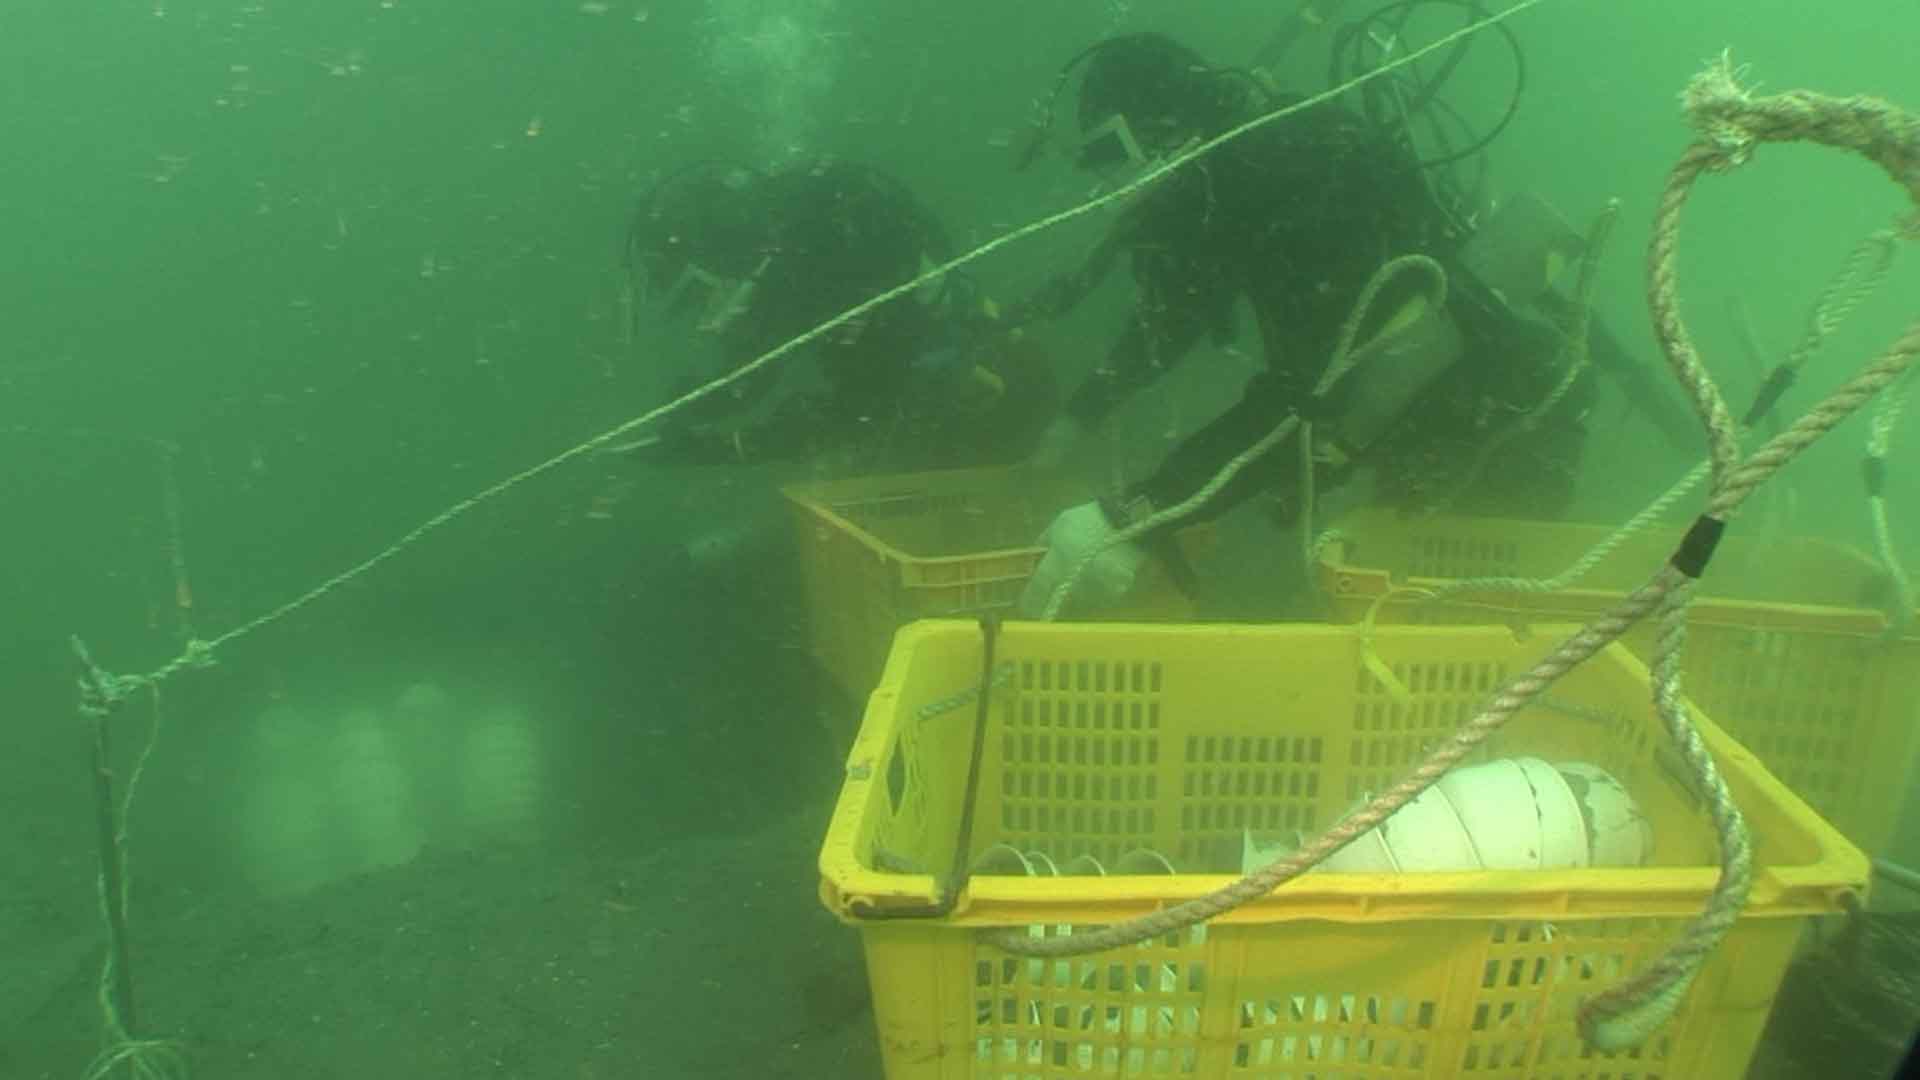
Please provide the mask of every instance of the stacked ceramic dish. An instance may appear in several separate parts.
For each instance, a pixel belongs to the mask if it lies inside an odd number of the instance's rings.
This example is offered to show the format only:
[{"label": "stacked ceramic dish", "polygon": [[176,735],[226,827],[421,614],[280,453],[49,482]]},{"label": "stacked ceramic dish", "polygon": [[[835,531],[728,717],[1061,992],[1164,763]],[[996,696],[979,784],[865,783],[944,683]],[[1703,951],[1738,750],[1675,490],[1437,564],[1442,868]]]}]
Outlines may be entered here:
[{"label": "stacked ceramic dish", "polygon": [[1151,849],[1137,848],[1124,852],[1110,868],[1091,854],[1082,854],[1059,863],[1040,850],[1023,852],[1006,843],[995,843],[974,860],[970,872],[977,875],[1046,877],[1172,875],[1177,871],[1164,855]]},{"label": "stacked ceramic dish", "polygon": [[[1577,762],[1556,765],[1524,756],[1455,769],[1384,822],[1323,861],[1317,869],[1333,872],[1376,873],[1481,870],[1539,870],[1640,866],[1651,856],[1653,838],[1649,824],[1624,786],[1599,766]],[[1250,832],[1243,837],[1242,872],[1252,872],[1295,850],[1299,841],[1262,844]]]}]

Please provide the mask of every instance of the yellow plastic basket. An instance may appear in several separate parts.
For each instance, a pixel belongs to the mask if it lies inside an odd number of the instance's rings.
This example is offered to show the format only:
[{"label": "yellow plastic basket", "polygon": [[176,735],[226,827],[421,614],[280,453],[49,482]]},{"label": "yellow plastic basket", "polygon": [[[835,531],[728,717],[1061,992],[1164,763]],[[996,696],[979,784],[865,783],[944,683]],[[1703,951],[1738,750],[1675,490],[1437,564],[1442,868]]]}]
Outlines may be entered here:
[{"label": "yellow plastic basket", "polygon": [[[860,478],[786,487],[784,493],[795,522],[809,613],[811,651],[828,673],[848,692],[865,696],[879,679],[895,629],[915,619],[972,615],[1012,609],[1045,551],[1037,542],[1057,512],[1086,497],[1020,468],[988,468]],[[1192,608],[1162,576],[1142,582],[1138,600],[1122,614],[1132,619],[1191,618]]]},{"label": "yellow plastic basket", "polygon": [[[1868,605],[1885,580],[1874,561],[1846,547],[1809,539],[1771,540],[1743,537],[1736,528],[1720,548],[1703,579],[1691,610],[1682,677],[1692,699],[1855,843],[1877,855],[1897,825],[1920,741],[1920,637],[1887,638],[1885,616]],[[1387,512],[1362,512],[1336,526],[1343,539],[1326,549],[1319,570],[1337,618],[1358,622],[1372,609],[1378,621],[1469,624],[1585,621],[1608,609],[1648,580],[1679,544],[1681,529],[1654,529],[1635,536],[1579,582],[1579,587],[1550,593],[1478,592],[1435,603],[1418,603],[1408,588],[1435,588],[1460,579],[1494,576],[1546,578],[1559,573],[1610,534],[1609,528],[1553,523],[1443,517],[1400,519]],[[1643,661],[1652,659],[1655,627],[1649,620],[1634,628],[1625,642]]]},{"label": "yellow plastic basket", "polygon": [[939,620],[903,629],[848,760],[846,780],[820,855],[823,902],[862,932],[887,1080],[1004,1080],[1161,1075],[1242,1080],[1382,1078],[1739,1078],[1752,1053],[1802,925],[1798,916],[1832,912],[1868,879],[1866,858],[1715,727],[1700,723],[1753,832],[1757,860],[1751,904],[1695,982],[1676,1017],[1641,1050],[1608,1057],[1584,1050],[1573,1021],[1579,1002],[1644,965],[1704,903],[1715,876],[1711,827],[1648,713],[1646,668],[1615,646],[1555,684],[1551,704],[1516,715],[1486,752],[1594,762],[1621,778],[1654,824],[1654,855],[1644,869],[1409,874],[1310,874],[1209,925],[1121,950],[1055,962],[1014,957],[986,944],[976,929],[1015,926],[1050,935],[1137,916],[1225,885],[1244,832],[1316,831],[1402,774],[1496,688],[1553,643],[1488,627],[1390,627],[1365,640],[1357,628],[1007,624],[995,648],[1009,670],[991,699],[969,856],[999,844],[1048,855],[1057,867],[1088,854],[1111,866],[1135,848],[1162,852],[1180,872],[1171,876],[973,876],[950,915],[898,918],[936,899],[935,877],[951,865],[975,725],[975,706],[950,706],[980,675],[983,636],[973,623]]}]

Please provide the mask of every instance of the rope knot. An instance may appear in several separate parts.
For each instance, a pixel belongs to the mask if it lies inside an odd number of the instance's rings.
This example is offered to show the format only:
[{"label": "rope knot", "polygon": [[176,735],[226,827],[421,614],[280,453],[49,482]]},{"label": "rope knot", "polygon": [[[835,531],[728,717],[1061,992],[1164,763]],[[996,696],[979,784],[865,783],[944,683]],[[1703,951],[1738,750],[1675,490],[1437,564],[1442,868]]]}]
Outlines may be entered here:
[{"label": "rope knot", "polygon": [[79,696],[78,711],[89,720],[106,719],[125,700],[147,683],[141,676],[113,674],[95,666],[78,678]]},{"label": "rope knot", "polygon": [[1746,164],[1750,159],[1755,140],[1752,135],[1739,125],[1730,123],[1707,125],[1702,131],[1705,143],[1714,151],[1714,159],[1707,167],[1710,172],[1727,172]]},{"label": "rope knot", "polygon": [[1714,160],[1708,167],[1714,171],[1725,171],[1746,164],[1758,139],[1743,119],[1752,103],[1751,92],[1739,84],[1742,69],[1734,67],[1729,50],[1724,52],[1691,79],[1681,95],[1684,110],[1700,134],[1703,144],[1713,152]]},{"label": "rope knot", "polygon": [[97,684],[83,677],[79,682],[79,692],[78,711],[88,721],[97,721],[110,716],[112,709],[112,702]]},{"label": "rope knot", "polygon": [[216,662],[211,643],[203,639],[194,638],[186,641],[183,659],[188,665],[197,668],[213,667]]}]

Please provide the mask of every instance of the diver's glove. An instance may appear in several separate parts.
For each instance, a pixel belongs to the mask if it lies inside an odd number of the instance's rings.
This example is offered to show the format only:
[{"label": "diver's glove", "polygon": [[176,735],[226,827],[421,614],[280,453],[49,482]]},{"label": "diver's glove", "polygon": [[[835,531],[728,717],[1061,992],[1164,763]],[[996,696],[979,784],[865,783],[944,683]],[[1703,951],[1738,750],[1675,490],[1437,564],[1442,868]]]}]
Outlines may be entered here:
[{"label": "diver's glove", "polygon": [[1111,543],[1119,531],[1100,504],[1091,501],[1062,511],[1052,522],[1041,539],[1048,549],[1022,594],[1019,606],[1022,615],[1031,619],[1044,615],[1056,589],[1094,552],[1100,552],[1083,571],[1066,601],[1073,609],[1086,610],[1112,605],[1129,595],[1149,555],[1144,548],[1133,542]]}]

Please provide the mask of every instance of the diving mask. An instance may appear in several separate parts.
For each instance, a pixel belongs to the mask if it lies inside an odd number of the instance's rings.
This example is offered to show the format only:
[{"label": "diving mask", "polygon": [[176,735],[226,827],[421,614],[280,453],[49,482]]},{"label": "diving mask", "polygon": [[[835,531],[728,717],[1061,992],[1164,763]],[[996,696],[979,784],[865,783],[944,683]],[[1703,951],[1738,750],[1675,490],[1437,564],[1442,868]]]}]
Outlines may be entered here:
[{"label": "diving mask", "polygon": [[1200,142],[1197,136],[1180,142],[1178,131],[1168,128],[1137,130],[1123,114],[1114,114],[1088,131],[1079,144],[1075,159],[1079,167],[1100,173],[1104,186],[1122,187],[1134,182],[1170,158],[1186,153]]},{"label": "diving mask", "polygon": [[1144,167],[1148,160],[1125,115],[1116,113],[1086,132],[1081,141],[1076,156],[1079,167],[1104,171],[1118,168],[1131,172]]},{"label": "diving mask", "polygon": [[695,264],[688,264],[661,298],[661,309],[674,316],[691,311],[698,313],[696,328],[702,332],[722,333],[749,310],[758,278],[770,261],[768,257],[747,277],[731,277],[715,273]]}]

